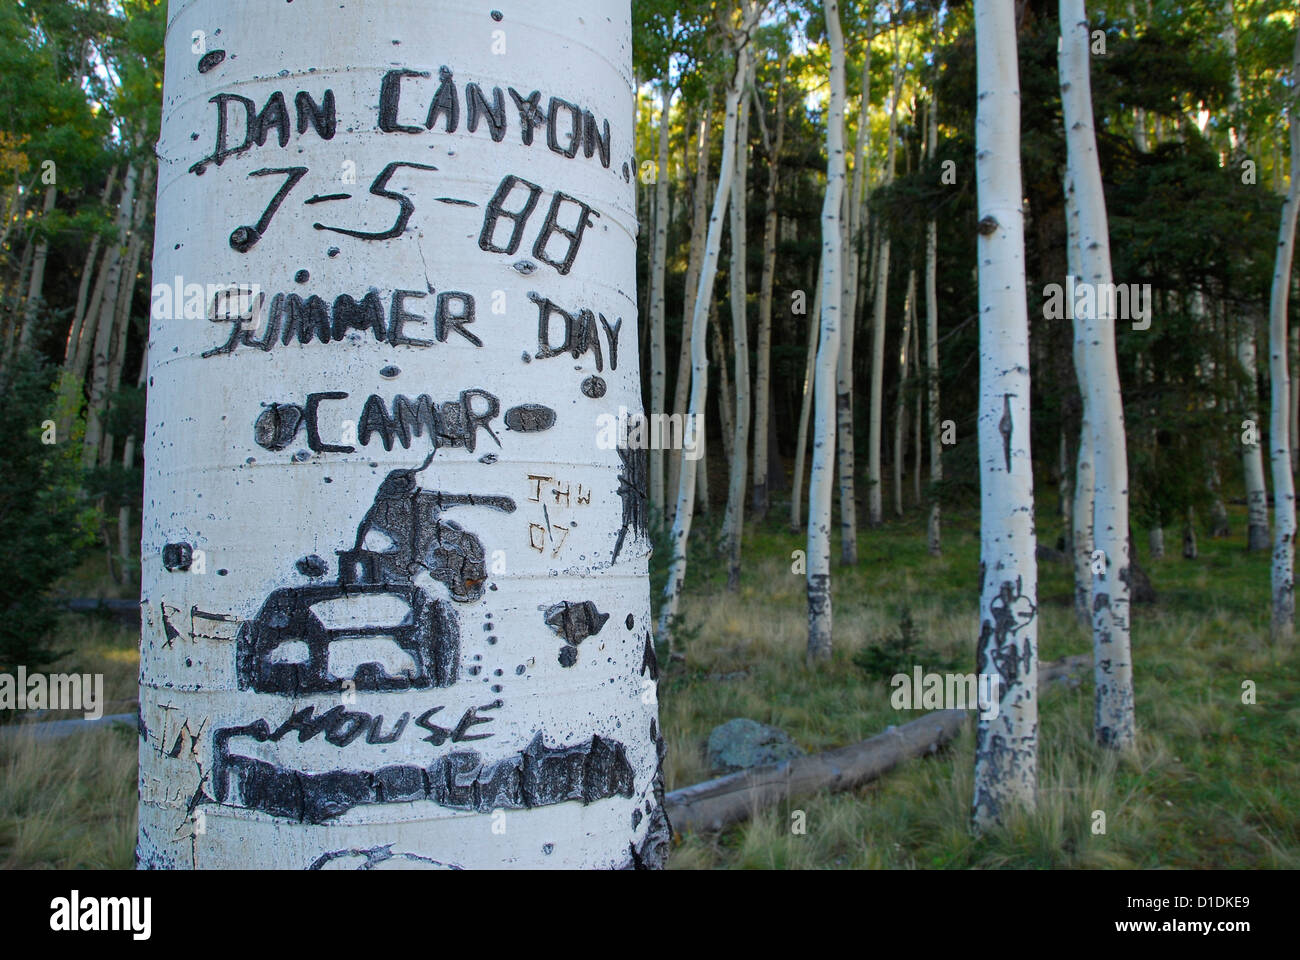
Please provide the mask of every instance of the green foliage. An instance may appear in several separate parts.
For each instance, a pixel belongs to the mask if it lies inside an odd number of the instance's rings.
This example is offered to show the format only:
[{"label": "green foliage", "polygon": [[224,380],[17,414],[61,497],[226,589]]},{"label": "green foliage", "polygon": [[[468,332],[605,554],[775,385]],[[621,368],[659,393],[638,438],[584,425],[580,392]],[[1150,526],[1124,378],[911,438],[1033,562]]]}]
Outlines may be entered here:
[{"label": "green foliage", "polygon": [[81,428],[79,422],[70,436],[53,435],[54,443],[43,443],[58,422],[76,422],[64,407],[71,393],[53,391],[55,380],[52,368],[27,354],[18,356],[0,385],[6,397],[7,412],[0,425],[0,543],[4,544],[7,570],[0,580],[0,673],[22,665],[34,670],[58,657],[47,638],[54,621],[54,609],[49,593],[54,580],[75,566],[92,539],[97,516],[81,493]]},{"label": "green foliage", "polygon": [[852,658],[854,664],[874,679],[887,680],[900,672],[910,674],[914,667],[919,665],[930,671],[949,669],[953,664],[923,642],[912,616],[911,607],[904,607],[899,619],[897,631],[878,637],[875,642],[855,652]]}]

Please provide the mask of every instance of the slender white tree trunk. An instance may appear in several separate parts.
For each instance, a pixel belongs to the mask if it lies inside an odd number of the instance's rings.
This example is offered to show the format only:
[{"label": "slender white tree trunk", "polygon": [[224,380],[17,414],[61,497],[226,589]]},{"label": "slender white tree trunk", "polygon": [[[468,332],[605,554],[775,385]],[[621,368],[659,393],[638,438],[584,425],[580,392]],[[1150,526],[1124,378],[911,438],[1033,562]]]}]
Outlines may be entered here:
[{"label": "slender white tree trunk", "polygon": [[[87,297],[90,290],[90,282],[94,273],[102,238],[97,232],[92,238],[83,266],[79,283],[78,296],[65,348],[64,364],[65,368],[70,368],[74,361],[74,356],[79,343],[87,311]],[[118,167],[114,166],[107,177],[101,199],[101,205],[106,205],[115,185]]]},{"label": "slender white tree trunk", "polygon": [[[766,518],[769,502],[769,456],[768,441],[771,400],[771,343],[773,298],[779,218],[777,208],[780,160],[784,145],[786,120],[785,95],[785,77],[788,61],[783,57],[779,70],[774,97],[776,114],[774,135],[768,139],[765,125],[763,131],[768,163],[768,176],[766,192],[762,274],[760,282],[756,358],[754,435],[753,450],[753,511],[755,519],[760,522]],[[762,120],[762,105],[760,101],[756,104],[758,115]]]},{"label": "slender white tree trunk", "polygon": [[[1270,545],[1268,500],[1264,474],[1261,445],[1256,442],[1242,445],[1243,470],[1248,510],[1248,551],[1268,550]],[[1243,329],[1238,344],[1238,357],[1246,377],[1244,417],[1258,425],[1258,395],[1256,381],[1256,341],[1254,317],[1248,316],[1242,320]]]},{"label": "slender white tree trunk", "polygon": [[[750,100],[742,91],[737,128],[736,168],[731,186],[730,221],[732,261],[730,272],[730,296],[733,327],[732,348],[734,356],[735,404],[727,505],[724,520],[724,531],[728,555],[728,590],[739,590],[744,512],[748,462],[751,409],[747,306],[747,233],[746,200],[749,159],[748,137]],[[751,78],[745,78],[746,86]]]},{"label": "slender white tree trunk", "polygon": [[[694,315],[696,298],[700,289],[699,278],[708,226],[709,144],[711,125],[711,95],[701,107],[696,139],[696,179],[694,191],[692,229],[684,291],[683,334],[675,387],[673,413],[681,417],[685,417],[691,384],[692,352],[692,319]],[[676,495],[680,482],[682,451],[678,450],[670,453],[668,460],[668,481],[665,494],[669,511],[669,520],[675,520]],[[708,295],[711,301],[711,286]]]},{"label": "slender white tree trunk", "polygon": [[[910,421],[912,427],[913,451],[913,503],[919,507],[922,503],[923,441],[922,411],[923,405],[921,391],[917,390],[914,397],[912,415]],[[916,301],[913,297],[913,328],[916,332],[912,340],[912,369],[919,374],[921,369],[920,348],[920,340],[921,336],[919,318],[916,314]]]},{"label": "slender white tree trunk", "polygon": [[98,316],[92,350],[86,354],[85,360],[91,363],[91,379],[84,437],[84,462],[87,467],[93,466],[98,460],[103,433],[103,419],[108,397],[109,362],[118,316],[118,299],[121,285],[125,255],[134,208],[135,194],[140,172],[136,165],[130,164],[126,173],[117,219],[118,232],[113,245],[106,255],[105,282],[97,310]]},{"label": "slender white tree trunk", "polygon": [[1294,542],[1296,526],[1295,496],[1289,445],[1289,380],[1287,342],[1287,316],[1297,217],[1297,203],[1300,198],[1300,123],[1295,115],[1300,103],[1293,93],[1300,82],[1300,30],[1297,30],[1293,56],[1292,85],[1293,96],[1288,111],[1290,143],[1290,184],[1283,204],[1270,300],[1270,369],[1271,395],[1270,448],[1274,490],[1275,533],[1271,583],[1272,589],[1272,637],[1276,644],[1289,647],[1294,637]]},{"label": "slender white tree trunk", "polygon": [[[655,415],[665,413],[666,348],[665,343],[665,285],[668,231],[670,222],[669,183],[669,157],[671,106],[674,90],[666,75],[662,82],[662,104],[659,128],[655,214],[655,232],[651,286],[652,299],[650,340],[651,380],[651,414]],[[659,445],[653,445],[649,453],[650,475],[650,503],[661,518],[665,505],[663,452]]]},{"label": "slender white tree trunk", "polygon": [[[874,527],[883,523],[883,501],[881,459],[885,336],[890,258],[890,239],[886,228],[882,226],[880,243],[877,255],[877,272],[873,290],[873,321],[871,399],[868,446],[869,520]],[[892,29],[893,45],[893,77],[890,98],[887,156],[883,185],[887,188],[894,181],[896,149],[897,107],[902,81],[897,35],[898,26],[894,24]]]},{"label": "slender white tree trunk", "polygon": [[[131,542],[131,507],[129,503],[123,503],[119,506],[118,517],[118,548],[120,569],[126,571],[139,545]],[[130,471],[134,465],[138,439],[134,430],[127,434],[124,442],[121,464],[124,471]],[[145,389],[148,367],[148,349],[147,343],[142,357],[135,385],[137,389]]]},{"label": "slender white tree trunk", "polygon": [[977,832],[999,824],[1015,808],[1032,809],[1036,802],[1038,701],[1037,678],[1037,588],[1030,437],[1030,387],[1020,151],[1020,95],[1013,0],[976,0],[975,15],[977,73],[976,160],[980,326],[980,381],[978,427],[981,488],[981,590],[977,672],[997,682],[997,717],[982,712],[977,725],[972,823]]},{"label": "slender white tree trunk", "polygon": [[905,442],[907,407],[906,402],[906,386],[910,373],[911,340],[913,327],[915,287],[915,270],[909,270],[904,307],[904,320],[899,357],[899,380],[895,411],[894,454],[893,459],[894,485],[893,494],[895,515],[900,519],[903,515],[903,481],[905,461]]},{"label": "slender white tree trunk", "polygon": [[[155,315],[151,330],[143,551],[138,864],[153,868],[608,867],[661,865],[666,849],[647,571],[645,450],[614,436],[620,408],[641,416],[635,274],[634,130],[629,3],[589,0],[507,5],[503,20],[468,0],[438,3],[434,30],[412,23],[410,5],[260,4],[173,2],[167,39],[154,278],[233,285],[206,302],[206,319]],[[273,124],[264,143],[205,165],[215,139],[214,95],[237,89]],[[189,43],[198,29],[239,54],[199,71]],[[541,106],[515,108],[499,88],[542,92]],[[503,292],[508,318],[488,318],[495,291]],[[494,29],[508,32],[508,57],[492,53]],[[339,184],[345,160],[355,164],[357,187]],[[244,110],[229,102],[234,145]],[[544,226],[553,203],[553,224],[579,224],[567,235]],[[307,198],[341,192],[352,196],[308,206]],[[268,219],[268,196],[288,190]]]},{"label": "slender white tree trunk", "polygon": [[1148,537],[1150,554],[1153,560],[1163,559],[1165,554],[1164,535],[1164,530],[1163,526],[1158,524],[1150,528]]},{"label": "slender white tree trunk", "polygon": [[808,522],[807,581],[809,631],[807,652],[810,660],[829,659],[832,648],[832,607],[830,563],[830,542],[836,426],[835,380],[840,354],[843,290],[840,273],[844,262],[842,217],[846,172],[844,133],[845,55],[838,0],[825,0],[825,13],[830,53],[830,99],[827,112],[827,185],[821,219],[822,235],[820,332],[814,390],[813,451]]},{"label": "slender white tree trunk", "polygon": [[819,261],[818,272],[818,283],[813,310],[808,322],[808,341],[801,399],[800,416],[798,425],[792,486],[790,529],[796,533],[803,528],[802,509],[807,446],[807,436],[813,399],[817,352],[818,352],[823,286],[820,279],[821,267]]},{"label": "slender white tree trunk", "polygon": [[[109,358],[105,396],[109,403],[120,387],[130,328],[130,316],[144,243],[143,228],[152,197],[156,174],[154,165],[145,166],[132,217],[131,234],[118,293],[115,324],[115,341]],[[99,464],[106,466],[112,462],[116,439],[110,429],[104,429],[99,455]]]},{"label": "slender white tree trunk", "polygon": [[[692,361],[690,401],[685,426],[685,452],[703,446],[702,430],[697,429],[697,421],[701,421],[707,397],[708,377],[705,324],[707,319],[736,162],[738,114],[750,53],[746,42],[738,42],[734,78],[726,96],[722,162],[711,214],[694,305],[691,329]],[[692,524],[698,466],[704,463],[683,455],[671,539],[673,554],[660,611],[658,630],[674,653],[672,630],[685,580],[687,566],[686,549]],[[750,7],[741,31],[746,37],[753,26],[756,15]]]},{"label": "slender white tree trunk", "polygon": [[[1094,548],[1093,531],[1093,513],[1095,498],[1093,459],[1093,435],[1090,414],[1086,356],[1088,334],[1085,318],[1076,313],[1073,322],[1073,364],[1081,394],[1080,435],[1076,454],[1073,490],[1071,543],[1074,573],[1074,608],[1079,624],[1091,625],[1091,592],[1092,584],[1091,559]],[[1067,226],[1067,255],[1068,271],[1071,276],[1080,276],[1082,272],[1079,245],[1079,219],[1075,183],[1067,170],[1064,186]]]},{"label": "slender white tree trunk", "polygon": [[[941,509],[937,488],[943,477],[942,462],[940,395],[940,357],[938,339],[937,264],[937,226],[933,217],[927,224],[925,288],[926,294],[926,321],[928,408],[930,475],[932,487],[927,536],[929,553],[934,556],[941,555]],[[937,149],[937,90],[932,90],[928,114],[927,155],[932,163]]]},{"label": "slender white tree trunk", "polygon": [[[46,266],[48,260],[49,246],[48,237],[42,236],[36,247],[27,290],[23,322],[19,338],[19,350],[25,350],[31,346],[42,296]],[[58,192],[53,184],[46,187],[42,211],[42,219],[48,218],[55,206]]]},{"label": "slender white tree trunk", "polygon": [[841,561],[845,566],[857,563],[856,458],[855,453],[853,371],[858,289],[861,255],[864,195],[868,177],[870,121],[870,68],[871,38],[868,34],[865,46],[851,196],[846,198],[848,215],[841,220],[845,240],[843,252],[841,327],[836,391],[837,441],[837,461],[840,507]]},{"label": "slender white tree trunk", "polygon": [[[1085,317],[1085,381],[1088,392],[1088,416],[1092,424],[1094,469],[1093,549],[1101,551],[1100,562],[1093,564],[1091,600],[1096,700],[1095,733],[1098,743],[1117,749],[1130,749],[1135,743],[1133,684],[1130,647],[1128,481],[1123,411],[1116,355],[1114,310],[1103,303]],[[1084,281],[1104,290],[1112,281],[1105,199],[1096,149],[1090,88],[1089,29],[1082,0],[1060,0],[1061,39],[1060,72],[1070,171],[1076,190],[1080,262]],[[1094,308],[1104,298],[1093,298]]]}]

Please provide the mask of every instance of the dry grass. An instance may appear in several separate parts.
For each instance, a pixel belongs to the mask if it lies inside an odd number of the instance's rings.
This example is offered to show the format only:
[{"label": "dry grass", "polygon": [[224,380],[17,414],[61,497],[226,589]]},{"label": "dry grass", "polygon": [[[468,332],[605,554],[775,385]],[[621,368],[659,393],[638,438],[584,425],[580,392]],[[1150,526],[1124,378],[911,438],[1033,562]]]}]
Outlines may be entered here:
[{"label": "dry grass", "polygon": [[[1140,747],[1130,758],[1100,753],[1091,744],[1091,685],[1047,690],[1041,706],[1040,787],[1037,808],[990,836],[974,839],[966,828],[972,788],[972,738],[969,730],[942,755],[908,763],[866,789],[798,801],[807,832],[792,833],[792,809],[773,809],[722,834],[679,837],[671,862],[673,868],[998,868],[1300,867],[1300,764],[1300,683],[1294,654],[1277,655],[1266,646],[1268,556],[1246,556],[1237,541],[1205,541],[1198,562],[1172,558],[1150,565],[1162,603],[1136,612],[1134,635]],[[896,628],[902,610],[908,607],[923,639],[939,656],[972,662],[978,553],[973,518],[948,518],[944,558],[927,557],[919,523],[863,532],[859,567],[835,571],[835,655],[828,665],[806,665],[803,578],[790,572],[790,552],[805,545],[774,526],[747,532],[745,573],[739,593],[726,593],[720,570],[706,562],[693,567],[685,614],[692,633],[686,666],[666,671],[659,690],[662,723],[669,749],[665,770],[671,789],[709,778],[703,747],[711,727],[737,716],[782,726],[810,753],[867,738],[915,716],[890,709],[887,686],[853,665],[852,653]],[[130,867],[135,833],[136,739],[130,730],[107,730],[52,742],[0,739],[0,867]],[[68,617],[59,644],[76,650],[55,669],[104,672],[108,712],[128,712],[136,690],[136,634],[95,619]],[[1040,646],[1043,660],[1089,650],[1089,641],[1062,600],[1070,595],[1069,571],[1058,565],[1041,564]],[[1256,683],[1257,704],[1242,704],[1242,681]],[[1105,812],[1106,833],[1094,834],[1094,811]]]}]

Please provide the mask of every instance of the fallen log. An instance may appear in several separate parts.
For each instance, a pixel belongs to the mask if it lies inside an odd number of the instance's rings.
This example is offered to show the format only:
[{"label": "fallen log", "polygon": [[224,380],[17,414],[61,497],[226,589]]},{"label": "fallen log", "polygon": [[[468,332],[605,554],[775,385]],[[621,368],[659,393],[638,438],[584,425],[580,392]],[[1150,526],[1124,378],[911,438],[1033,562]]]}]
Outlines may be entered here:
[{"label": "fallen log", "polygon": [[136,726],[137,722],[137,714],[116,714],[95,718],[76,718],[53,721],[16,723],[0,726],[0,739],[21,737],[25,736],[41,740],[58,739],[78,733],[116,725]]},{"label": "fallen log", "polygon": [[[675,832],[717,830],[752,817],[757,811],[795,797],[821,791],[843,791],[878,779],[907,759],[935,752],[958,735],[970,711],[941,709],[906,724],[890,728],[876,737],[828,752],[757,767],[670,792],[665,799],[668,816]],[[1091,665],[1090,655],[1076,655],[1039,666],[1039,687],[1064,679]]]}]

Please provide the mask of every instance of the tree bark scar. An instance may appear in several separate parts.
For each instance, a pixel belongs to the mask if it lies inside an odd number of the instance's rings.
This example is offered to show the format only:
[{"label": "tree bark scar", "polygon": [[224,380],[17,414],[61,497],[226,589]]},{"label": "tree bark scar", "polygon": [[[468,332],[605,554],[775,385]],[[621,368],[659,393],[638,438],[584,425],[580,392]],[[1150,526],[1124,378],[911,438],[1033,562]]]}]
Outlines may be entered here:
[{"label": "tree bark scar", "polygon": [[1011,456],[1011,444],[1013,429],[1012,415],[1010,405],[1010,398],[1015,395],[1009,394],[1004,394],[1004,411],[998,428],[1003,438],[1004,451],[1007,473],[1011,472],[1012,461]]}]

